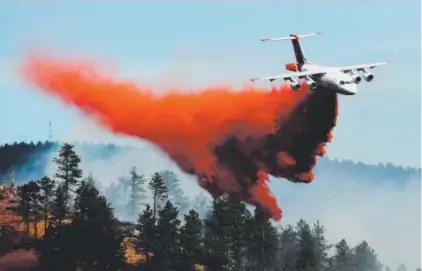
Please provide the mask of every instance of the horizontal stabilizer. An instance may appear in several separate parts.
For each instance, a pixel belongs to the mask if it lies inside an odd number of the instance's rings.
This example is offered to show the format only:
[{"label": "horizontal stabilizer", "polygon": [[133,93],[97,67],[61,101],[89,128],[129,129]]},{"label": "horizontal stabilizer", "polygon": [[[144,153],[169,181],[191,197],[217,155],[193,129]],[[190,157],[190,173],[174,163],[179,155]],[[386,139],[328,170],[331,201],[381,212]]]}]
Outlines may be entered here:
[{"label": "horizontal stabilizer", "polygon": [[310,37],[318,35],[319,35],[323,32],[317,32],[313,33],[303,34],[299,35],[295,34],[290,34],[290,36],[283,37],[271,38],[264,38],[260,40],[265,42],[268,41],[272,41],[289,40],[297,40],[303,38]]}]

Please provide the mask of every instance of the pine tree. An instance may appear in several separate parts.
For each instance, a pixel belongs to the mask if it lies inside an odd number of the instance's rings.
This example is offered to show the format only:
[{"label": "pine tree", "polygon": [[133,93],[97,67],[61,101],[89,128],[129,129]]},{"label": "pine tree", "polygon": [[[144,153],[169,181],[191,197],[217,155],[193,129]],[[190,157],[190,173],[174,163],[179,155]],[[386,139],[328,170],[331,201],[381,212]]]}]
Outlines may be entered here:
[{"label": "pine tree", "polygon": [[299,243],[299,251],[297,261],[297,269],[300,270],[309,271],[318,270],[319,263],[318,258],[316,247],[316,243],[312,234],[311,228],[307,222],[302,219],[297,223],[297,231]]},{"label": "pine tree", "polygon": [[353,271],[352,263],[351,263],[353,255],[353,252],[349,247],[345,239],[342,239],[340,242],[335,245],[335,254],[333,257],[331,265],[332,269],[333,270],[346,271]]},{"label": "pine tree", "polygon": [[206,255],[204,264],[207,266],[207,270],[212,271],[223,271],[230,270],[231,242],[231,235],[230,237],[232,219],[228,211],[229,207],[229,197],[225,195],[213,200],[210,212],[204,222],[205,226],[205,251]]},{"label": "pine tree", "polygon": [[179,213],[183,215],[189,208],[190,207],[189,198],[184,195],[184,191],[181,189],[180,185],[180,181],[176,174],[174,172],[167,170],[160,172],[160,176],[161,175],[166,186],[168,190],[169,198],[178,208],[179,209]]},{"label": "pine tree", "polygon": [[188,214],[185,214],[184,218],[185,222],[180,231],[180,245],[181,249],[180,262],[179,270],[195,271],[195,264],[202,263],[203,255],[204,255],[203,248],[204,243],[202,234],[203,228],[203,223],[199,217],[199,215],[195,210],[190,210]]},{"label": "pine tree", "polygon": [[81,161],[80,157],[75,153],[73,145],[66,143],[59,149],[58,157],[53,158],[53,162],[57,163],[57,171],[54,176],[61,181],[66,203],[67,204],[69,203],[70,197],[69,191],[73,191],[73,189],[78,182],[82,175],[82,171],[79,167],[79,164]]},{"label": "pine tree", "polygon": [[163,179],[159,173],[154,173],[149,183],[148,184],[148,188],[152,191],[153,203],[153,216],[155,220],[157,218],[157,214],[160,210],[167,199],[168,197],[168,191],[163,180]]},{"label": "pine tree", "polygon": [[18,186],[16,198],[13,199],[9,208],[7,208],[11,210],[21,217],[23,222],[25,226],[25,242],[28,242],[30,235],[30,224],[32,220],[34,222],[34,226],[35,238],[38,234],[36,226],[36,223],[39,218],[39,187],[35,181],[31,181],[19,187]]},{"label": "pine tree", "polygon": [[255,225],[251,223],[252,219],[252,215],[243,203],[235,199],[230,196],[226,197],[227,203],[227,217],[229,220],[228,228],[229,246],[229,265],[231,269],[236,270],[242,270],[245,264],[245,254],[247,250],[251,240],[251,234],[253,231]]},{"label": "pine tree", "polygon": [[159,217],[158,222],[156,228],[156,232],[155,236],[156,240],[156,245],[154,248],[152,262],[153,270],[162,271],[178,271],[177,267],[179,259],[180,252],[179,239],[179,232],[180,220],[176,217],[178,217],[178,211],[176,207],[169,201],[167,201],[163,209],[159,211]]},{"label": "pine tree", "polygon": [[38,257],[40,264],[40,270],[49,270],[72,271],[77,270],[77,257],[78,245],[76,242],[75,233],[71,224],[65,224],[59,227],[55,227],[54,225],[49,225],[40,244],[37,247]]},{"label": "pine tree", "polygon": [[376,255],[374,250],[370,247],[366,241],[363,241],[354,248],[354,252],[352,260],[352,264],[355,269],[361,271],[381,271],[382,267],[378,260],[377,255]]},{"label": "pine tree", "polygon": [[75,205],[75,215],[71,225],[75,234],[75,241],[78,249],[76,253],[78,261],[81,265],[83,270],[118,270],[124,264],[124,254],[122,245],[123,237],[119,231],[117,221],[114,217],[112,210],[104,197],[100,195],[92,176],[84,180],[76,192]]},{"label": "pine tree", "polygon": [[52,205],[52,213],[54,217],[58,224],[58,227],[61,227],[65,218],[66,218],[67,210],[66,198],[64,185],[63,184],[59,184],[56,188],[54,192],[54,197]]},{"label": "pine tree", "polygon": [[156,231],[155,220],[153,216],[153,211],[147,203],[146,207],[138,217],[136,228],[137,232],[138,232],[135,236],[135,240],[136,250],[146,256],[146,265],[148,266],[150,262],[150,255],[153,251],[155,246],[155,233]]},{"label": "pine tree", "polygon": [[292,225],[287,225],[286,227],[281,229],[280,238],[279,236],[280,244],[280,251],[278,255],[278,265],[281,271],[292,271],[297,270],[296,265],[297,265],[298,257],[300,249],[300,246],[297,233]]},{"label": "pine tree", "polygon": [[314,239],[315,244],[316,268],[318,270],[323,270],[327,268],[328,266],[328,251],[332,246],[327,244],[327,240],[325,238],[325,230],[323,226],[321,225],[319,221],[316,221],[313,226],[312,230],[312,234]]},{"label": "pine tree", "polygon": [[48,219],[49,212],[50,212],[52,207],[53,201],[54,190],[55,184],[54,180],[52,180],[48,177],[46,176],[37,182],[40,188],[40,199],[42,210],[43,217],[44,221],[44,231],[45,233],[47,229]]},{"label": "pine tree", "polygon": [[28,184],[30,197],[30,207],[31,213],[30,215],[32,219],[31,219],[33,222],[34,236],[36,240],[38,237],[38,228],[37,226],[40,219],[41,209],[40,200],[40,196],[39,191],[40,193],[40,187],[39,187],[37,182],[31,180]]},{"label": "pine tree", "polygon": [[248,248],[247,254],[249,259],[248,270],[261,270],[263,271],[268,270],[272,270],[276,262],[274,262],[278,248],[278,243],[277,232],[262,209],[258,207],[255,208],[254,216],[251,220],[252,230],[252,237],[249,243]]},{"label": "pine tree", "polygon": [[16,205],[12,207],[16,214],[20,216],[22,220],[25,225],[25,242],[27,242],[29,238],[29,236],[30,228],[29,228],[31,212],[31,192],[30,187],[27,183],[23,185],[18,187],[17,190],[17,194]]},{"label": "pine tree", "polygon": [[143,186],[146,181],[143,175],[138,174],[135,166],[130,170],[130,174],[128,178],[124,178],[123,180],[129,188],[130,196],[130,198],[128,202],[128,206],[130,209],[130,216],[135,216],[138,212],[139,214],[139,208],[142,200],[146,198],[144,194],[146,192]]}]

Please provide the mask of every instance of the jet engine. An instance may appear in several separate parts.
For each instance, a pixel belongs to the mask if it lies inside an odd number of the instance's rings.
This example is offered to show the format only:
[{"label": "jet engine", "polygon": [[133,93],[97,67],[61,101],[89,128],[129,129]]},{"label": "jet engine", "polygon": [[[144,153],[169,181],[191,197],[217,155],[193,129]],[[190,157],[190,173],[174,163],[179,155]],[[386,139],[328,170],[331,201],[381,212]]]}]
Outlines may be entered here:
[{"label": "jet engine", "polygon": [[286,80],[290,81],[290,85],[292,89],[296,91],[300,90],[300,84],[295,80],[290,78]]},{"label": "jet engine", "polygon": [[317,87],[317,83],[309,77],[307,77],[306,80],[306,84],[310,89],[315,90]]},{"label": "jet engine", "polygon": [[364,78],[367,82],[371,82],[374,78],[374,75],[370,73],[367,69],[364,69],[362,72]]},{"label": "jet engine", "polygon": [[357,84],[359,84],[362,80],[362,79],[356,72],[352,71],[349,72],[349,73],[352,77],[354,82]]},{"label": "jet engine", "polygon": [[296,82],[297,83],[290,83],[291,88],[296,91],[300,90],[300,84]]}]

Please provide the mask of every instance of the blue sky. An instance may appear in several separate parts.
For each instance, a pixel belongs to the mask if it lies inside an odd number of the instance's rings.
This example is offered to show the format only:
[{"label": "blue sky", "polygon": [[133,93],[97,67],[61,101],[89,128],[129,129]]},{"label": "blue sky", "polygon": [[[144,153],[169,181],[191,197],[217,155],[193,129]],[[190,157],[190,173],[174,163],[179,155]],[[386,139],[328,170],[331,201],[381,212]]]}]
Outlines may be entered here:
[{"label": "blue sky", "polygon": [[123,141],[122,137],[114,137],[91,123],[74,109],[65,106],[53,98],[38,93],[17,74],[16,70],[26,53],[34,48],[66,56],[71,54],[82,58],[87,56],[116,64],[120,76],[148,82],[155,86],[161,86],[171,81],[184,85],[201,86],[224,82],[238,85],[255,76],[276,74],[284,71],[284,64],[293,59],[291,44],[287,42],[264,44],[258,40],[263,37],[286,35],[293,32],[300,33],[323,31],[323,36],[303,40],[303,45],[308,58],[313,62],[329,65],[347,65],[386,60],[394,61],[394,65],[380,67],[375,70],[375,81],[359,85],[359,93],[355,96],[341,97],[338,124],[334,132],[334,139],[328,150],[328,157],[344,158],[371,163],[390,162],[402,165],[420,166],[421,134],[421,68],[420,1],[387,2],[382,4],[378,1],[350,3],[329,1],[317,3],[222,3],[182,3],[102,2],[26,3],[22,2],[0,3],[0,94],[0,122],[2,126],[0,134],[0,143],[24,140],[46,140],[48,136],[48,121],[53,122],[53,136],[57,139],[75,139]]}]

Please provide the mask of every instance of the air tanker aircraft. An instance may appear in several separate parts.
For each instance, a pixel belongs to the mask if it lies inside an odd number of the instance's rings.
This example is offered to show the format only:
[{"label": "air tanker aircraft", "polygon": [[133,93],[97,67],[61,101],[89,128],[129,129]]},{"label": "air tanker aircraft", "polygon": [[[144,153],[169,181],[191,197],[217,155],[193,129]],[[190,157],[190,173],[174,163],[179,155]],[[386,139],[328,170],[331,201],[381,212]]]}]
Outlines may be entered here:
[{"label": "air tanker aircraft", "polygon": [[254,82],[260,80],[268,80],[271,82],[277,79],[282,79],[289,82],[292,89],[296,91],[300,90],[300,85],[299,80],[305,80],[306,85],[311,89],[314,90],[319,87],[330,89],[340,94],[347,95],[353,95],[357,93],[357,85],[362,81],[361,74],[367,82],[371,82],[374,78],[369,69],[389,63],[390,62],[381,62],[339,67],[320,66],[309,62],[305,56],[299,40],[302,38],[309,37],[321,34],[321,32],[315,32],[317,33],[301,34],[303,35],[291,34],[287,37],[271,38],[260,39],[263,41],[270,41],[291,40],[296,58],[296,63],[290,63],[286,64],[286,70],[294,72],[286,74],[271,76],[260,77],[251,79]]}]

